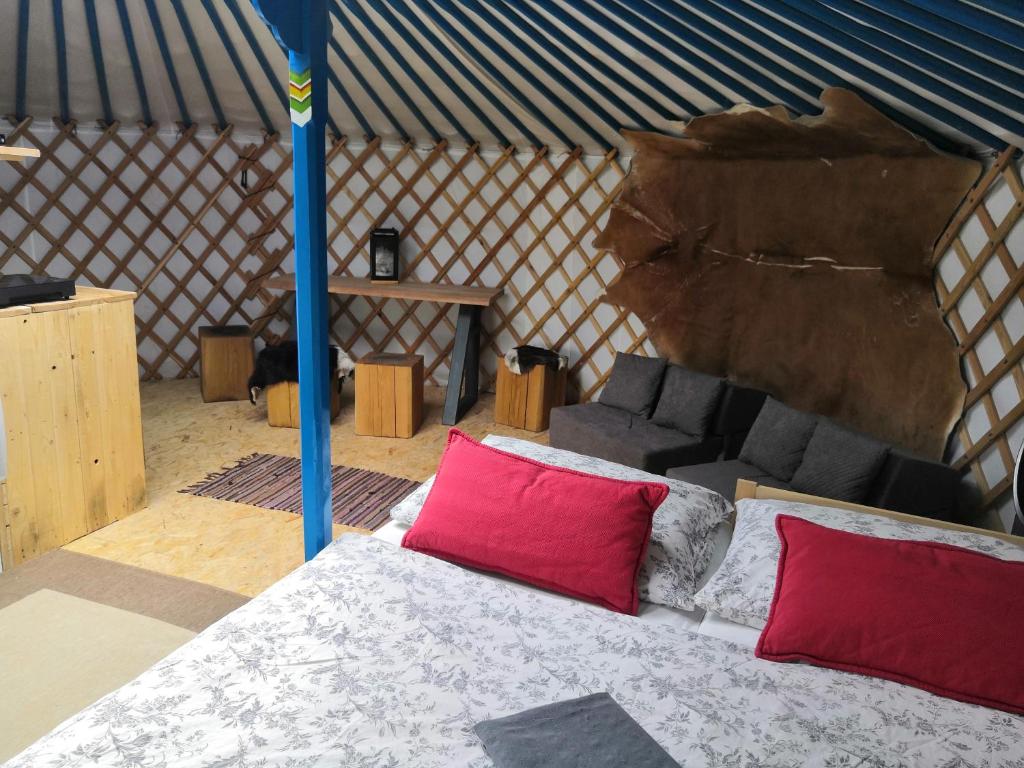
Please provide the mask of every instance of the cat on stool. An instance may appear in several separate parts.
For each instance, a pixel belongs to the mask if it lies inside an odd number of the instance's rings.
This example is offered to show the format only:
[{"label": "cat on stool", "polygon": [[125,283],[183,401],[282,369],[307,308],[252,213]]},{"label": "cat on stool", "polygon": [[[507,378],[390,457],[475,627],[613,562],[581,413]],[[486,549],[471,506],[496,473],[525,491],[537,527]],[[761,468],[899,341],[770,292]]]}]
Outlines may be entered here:
[{"label": "cat on stool", "polygon": [[[263,390],[274,384],[288,381],[298,382],[298,349],[296,341],[285,341],[275,345],[267,345],[258,355],[255,361],[253,372],[248,381],[250,403],[255,404]],[[329,349],[329,368],[340,389],[344,379],[352,375],[355,369],[355,362],[339,346],[331,345]]]},{"label": "cat on stool", "polygon": [[504,355],[505,366],[513,373],[518,374],[528,373],[537,365],[544,365],[554,373],[566,367],[567,362],[566,358],[553,351],[535,346],[525,345],[514,348]]}]

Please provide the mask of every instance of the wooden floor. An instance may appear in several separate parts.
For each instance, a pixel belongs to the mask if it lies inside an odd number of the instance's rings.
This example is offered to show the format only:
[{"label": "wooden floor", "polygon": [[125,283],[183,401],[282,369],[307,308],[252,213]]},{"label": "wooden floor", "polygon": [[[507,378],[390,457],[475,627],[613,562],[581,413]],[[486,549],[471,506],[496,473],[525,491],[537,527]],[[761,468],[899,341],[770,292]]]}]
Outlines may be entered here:
[{"label": "wooden floor", "polygon": [[[223,466],[254,452],[299,456],[299,430],[268,427],[264,402],[255,407],[246,402],[202,403],[197,379],[142,384],[141,389],[149,503],[144,510],[67,545],[67,549],[209,584],[250,596],[257,594],[302,563],[302,518],[289,513],[187,495],[177,492]],[[433,474],[449,429],[441,424],[443,389],[426,388],[424,425],[413,439],[357,437],[353,429],[354,411],[351,381],[346,383],[341,412],[332,428],[332,462],[420,480]],[[495,433],[545,442],[548,436],[496,425],[493,421],[493,396],[485,394],[459,424],[460,429],[479,438]],[[335,525],[335,536],[347,529]]]}]

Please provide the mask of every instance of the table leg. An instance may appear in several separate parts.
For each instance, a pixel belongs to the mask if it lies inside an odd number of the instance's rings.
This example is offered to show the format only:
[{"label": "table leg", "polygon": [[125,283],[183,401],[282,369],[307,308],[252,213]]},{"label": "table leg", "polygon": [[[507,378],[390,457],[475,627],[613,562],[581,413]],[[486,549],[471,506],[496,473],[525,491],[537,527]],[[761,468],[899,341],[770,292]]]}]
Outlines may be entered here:
[{"label": "table leg", "polygon": [[450,426],[456,424],[466,412],[477,402],[479,390],[479,363],[480,347],[481,307],[470,305],[459,305],[457,324],[442,423]]}]

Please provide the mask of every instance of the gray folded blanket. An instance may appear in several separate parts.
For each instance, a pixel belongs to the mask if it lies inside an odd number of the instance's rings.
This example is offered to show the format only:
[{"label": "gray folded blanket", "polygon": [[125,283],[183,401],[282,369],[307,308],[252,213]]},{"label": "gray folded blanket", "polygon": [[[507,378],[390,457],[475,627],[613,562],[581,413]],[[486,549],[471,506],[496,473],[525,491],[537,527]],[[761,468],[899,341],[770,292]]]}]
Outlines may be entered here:
[{"label": "gray folded blanket", "polygon": [[497,768],[663,768],[680,768],[665,751],[608,693],[600,693],[580,698],[534,708],[514,715],[478,723],[474,729]]}]

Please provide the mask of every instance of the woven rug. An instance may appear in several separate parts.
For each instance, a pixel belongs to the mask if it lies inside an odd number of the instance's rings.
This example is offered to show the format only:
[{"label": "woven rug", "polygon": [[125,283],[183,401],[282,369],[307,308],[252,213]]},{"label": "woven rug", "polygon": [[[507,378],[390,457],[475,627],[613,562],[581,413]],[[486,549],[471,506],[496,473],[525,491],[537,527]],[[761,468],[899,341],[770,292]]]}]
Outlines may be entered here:
[{"label": "woven rug", "polygon": [[[301,485],[301,461],[296,458],[256,453],[242,459],[232,466],[210,475],[202,481],[181,491],[189,494],[302,514]],[[332,508],[334,523],[376,531],[388,521],[390,509],[419,486],[419,482],[376,472],[343,466],[332,466]]]},{"label": "woven rug", "polygon": [[0,576],[0,765],[85,707],[127,683],[207,627],[248,601],[247,597],[203,584],[145,570],[113,561],[58,549],[26,562]]}]

